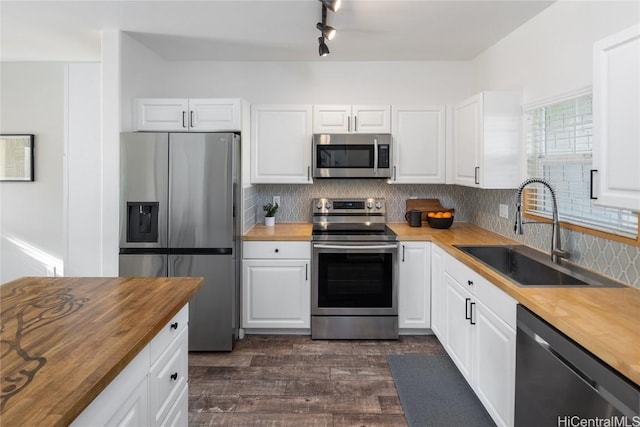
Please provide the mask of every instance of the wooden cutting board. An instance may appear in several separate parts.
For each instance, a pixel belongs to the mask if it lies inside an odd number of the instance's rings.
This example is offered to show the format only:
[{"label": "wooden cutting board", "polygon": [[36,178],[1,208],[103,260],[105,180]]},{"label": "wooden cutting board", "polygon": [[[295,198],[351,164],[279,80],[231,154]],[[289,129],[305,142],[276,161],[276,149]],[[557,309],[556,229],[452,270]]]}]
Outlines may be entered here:
[{"label": "wooden cutting board", "polygon": [[448,211],[453,213],[455,209],[444,208],[440,203],[439,199],[406,199],[406,212],[414,209],[422,211],[422,221],[426,222],[428,212],[434,211],[438,211],[443,212]]}]

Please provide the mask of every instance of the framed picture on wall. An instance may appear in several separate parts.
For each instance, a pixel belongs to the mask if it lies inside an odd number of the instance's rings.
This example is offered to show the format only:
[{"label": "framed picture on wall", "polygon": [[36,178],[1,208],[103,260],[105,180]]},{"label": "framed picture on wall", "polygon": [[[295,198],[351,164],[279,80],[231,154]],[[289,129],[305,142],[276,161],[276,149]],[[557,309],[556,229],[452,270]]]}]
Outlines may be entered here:
[{"label": "framed picture on wall", "polygon": [[34,134],[4,134],[0,136],[0,181],[34,181]]}]

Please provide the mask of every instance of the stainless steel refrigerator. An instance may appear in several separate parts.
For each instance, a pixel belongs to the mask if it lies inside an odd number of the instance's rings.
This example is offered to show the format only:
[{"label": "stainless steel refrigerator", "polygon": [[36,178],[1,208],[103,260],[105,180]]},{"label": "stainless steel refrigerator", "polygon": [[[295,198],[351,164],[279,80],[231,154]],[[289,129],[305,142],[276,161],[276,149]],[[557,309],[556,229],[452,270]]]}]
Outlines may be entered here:
[{"label": "stainless steel refrigerator", "polygon": [[239,321],[238,313],[240,225],[239,210],[240,136],[233,133],[156,133],[139,132],[122,134],[120,144],[120,240],[119,275],[125,277],[164,277],[203,276],[204,284],[190,302],[189,351],[231,351],[238,335]]}]

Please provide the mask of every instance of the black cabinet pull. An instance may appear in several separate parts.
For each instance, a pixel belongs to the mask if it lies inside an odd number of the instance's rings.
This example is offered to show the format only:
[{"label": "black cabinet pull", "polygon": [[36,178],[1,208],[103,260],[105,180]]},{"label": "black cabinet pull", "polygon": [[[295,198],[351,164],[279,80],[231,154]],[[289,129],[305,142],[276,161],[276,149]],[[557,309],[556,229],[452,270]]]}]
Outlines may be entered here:
[{"label": "black cabinet pull", "polygon": [[471,317],[469,309],[470,307],[470,302],[471,302],[470,298],[465,298],[465,319],[467,320],[471,320]]},{"label": "black cabinet pull", "polygon": [[189,126],[192,127],[194,126],[194,122],[193,120],[194,116],[194,112],[192,111],[190,111],[190,121]]},{"label": "black cabinet pull", "polygon": [[354,131],[356,132],[358,131],[357,120],[357,116],[354,116]]},{"label": "black cabinet pull", "polygon": [[177,380],[178,376],[178,373],[176,372],[172,374],[171,373],[170,379],[174,381]]},{"label": "black cabinet pull", "polygon": [[278,253],[279,251],[279,250],[277,247],[275,250],[275,253]]},{"label": "black cabinet pull", "polygon": [[308,281],[308,264],[305,264],[305,281]]},{"label": "black cabinet pull", "polygon": [[590,199],[592,200],[596,200],[599,198],[596,196],[594,196],[594,173],[598,173],[598,170],[596,169],[591,169],[590,172]]},{"label": "black cabinet pull", "polygon": [[474,309],[476,304],[475,302],[471,302],[470,305],[470,323],[471,325],[475,325],[476,323],[474,317]]},{"label": "black cabinet pull", "polygon": [[468,280],[468,286],[473,286],[473,284],[474,284],[472,280]]},{"label": "black cabinet pull", "polygon": [[405,262],[405,245],[402,245],[402,262]]},{"label": "black cabinet pull", "polygon": [[175,322],[171,324],[170,327],[170,328],[175,330],[176,328],[177,330],[179,325],[178,322]]},{"label": "black cabinet pull", "polygon": [[182,124],[183,128],[186,128],[187,127],[186,122],[186,111],[182,111]]}]

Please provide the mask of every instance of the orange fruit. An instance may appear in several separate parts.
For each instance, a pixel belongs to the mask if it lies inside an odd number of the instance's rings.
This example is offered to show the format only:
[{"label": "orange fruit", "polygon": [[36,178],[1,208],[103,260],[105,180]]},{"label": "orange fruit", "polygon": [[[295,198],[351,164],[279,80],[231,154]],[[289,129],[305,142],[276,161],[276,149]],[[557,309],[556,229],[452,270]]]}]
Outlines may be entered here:
[{"label": "orange fruit", "polygon": [[452,216],[451,212],[444,212],[442,217],[445,218],[451,218]]},{"label": "orange fruit", "polygon": [[435,214],[435,218],[441,218],[443,217],[443,213],[441,212],[439,212]]},{"label": "orange fruit", "polygon": [[435,213],[433,212],[429,212],[428,215],[428,217],[433,217],[431,218],[435,217]]}]

